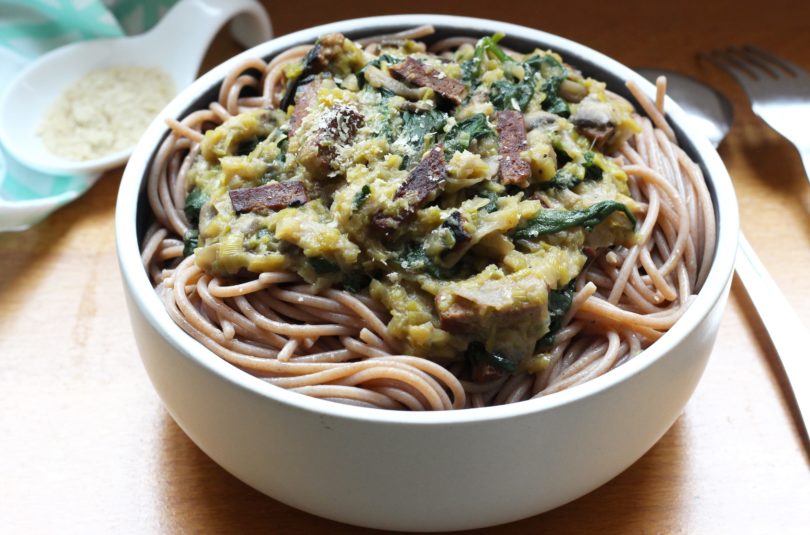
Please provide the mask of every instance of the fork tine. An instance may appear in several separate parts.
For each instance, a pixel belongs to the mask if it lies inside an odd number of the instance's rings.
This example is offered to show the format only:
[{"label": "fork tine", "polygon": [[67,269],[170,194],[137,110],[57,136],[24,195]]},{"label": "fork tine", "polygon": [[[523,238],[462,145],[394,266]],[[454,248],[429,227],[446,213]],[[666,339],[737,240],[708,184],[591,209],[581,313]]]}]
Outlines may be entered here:
[{"label": "fork tine", "polygon": [[744,85],[750,81],[754,81],[758,78],[754,72],[747,66],[728,54],[726,50],[715,49],[707,53],[699,52],[699,58],[705,59],[737,79],[739,83]]},{"label": "fork tine", "polygon": [[789,75],[793,77],[798,77],[801,75],[807,76],[806,72],[801,68],[762,49],[751,45],[746,45],[742,48],[751,55],[755,56],[776,66]]},{"label": "fork tine", "polygon": [[731,47],[727,49],[727,53],[733,58],[747,65],[757,76],[757,78],[761,77],[763,73],[773,80],[779,77],[778,73],[774,71],[772,66],[756,55],[748,52],[743,48],[735,47]]}]

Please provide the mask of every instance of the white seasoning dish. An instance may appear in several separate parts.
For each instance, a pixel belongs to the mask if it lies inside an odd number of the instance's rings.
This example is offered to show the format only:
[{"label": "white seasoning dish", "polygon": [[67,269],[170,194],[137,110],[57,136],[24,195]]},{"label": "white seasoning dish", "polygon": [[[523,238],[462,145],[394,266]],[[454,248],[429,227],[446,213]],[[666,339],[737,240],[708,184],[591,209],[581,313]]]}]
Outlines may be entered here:
[{"label": "white seasoning dish", "polygon": [[[117,251],[132,325],[143,363],[158,394],[176,422],[205,453],[240,480],[280,501],[311,513],[342,522],[388,530],[430,531],[480,528],[533,516],[578,498],[612,479],[642,456],[675,422],[696,386],[711,352],[730,289],[739,225],[736,201],[730,178],[713,146],[692,126],[683,110],[667,97],[667,114],[684,150],[702,167],[715,204],[718,233],[712,268],[702,289],[679,321],[646,351],[602,376],[553,395],[504,406],[428,413],[408,413],[350,406],[305,396],[267,383],[227,363],[186,334],[168,315],[141,262],[139,245],[151,218],[145,190],[150,167],[168,128],[160,121],[152,122],[125,169],[116,210]],[[553,49],[586,74],[607,82],[609,89],[627,95],[623,81],[632,80],[650,97],[656,89],[639,74],[598,52],[564,38],[522,26],[482,19],[433,15],[401,15],[350,20],[304,30],[267,42],[218,66],[182,92],[162,113],[177,120],[194,110],[206,107],[227,73],[249,57],[269,59],[294,46],[312,42],[329,32],[341,32],[352,38],[387,34],[426,24],[436,27],[435,39],[461,35],[479,37],[503,31],[505,45],[518,50]]]},{"label": "white seasoning dish", "polygon": [[132,37],[83,41],[59,48],[43,56],[20,72],[0,98],[0,142],[19,161],[32,169],[53,174],[88,174],[99,173],[125,163],[135,147],[129,147],[98,158],[82,161],[69,160],[54,154],[47,149],[37,132],[45,114],[64,91],[81,77],[94,70],[122,66],[157,67],[169,74],[174,83],[176,93],[193,81],[210,42],[224,24],[233,18],[232,35],[245,46],[254,46],[271,38],[272,32],[269,19],[262,6],[253,0],[180,0],[151,31]]}]

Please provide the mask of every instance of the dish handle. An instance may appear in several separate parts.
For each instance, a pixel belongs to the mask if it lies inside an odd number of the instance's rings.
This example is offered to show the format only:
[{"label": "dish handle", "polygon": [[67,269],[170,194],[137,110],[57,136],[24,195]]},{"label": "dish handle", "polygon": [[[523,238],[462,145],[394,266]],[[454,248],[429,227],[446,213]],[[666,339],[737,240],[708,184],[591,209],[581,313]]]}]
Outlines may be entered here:
[{"label": "dish handle", "polygon": [[173,50],[172,56],[180,61],[193,72],[191,79],[193,79],[211,42],[225,23],[230,22],[230,33],[239,44],[246,48],[255,46],[272,38],[272,25],[264,8],[254,0],[182,0],[173,7],[147,35],[150,42],[159,43]]}]

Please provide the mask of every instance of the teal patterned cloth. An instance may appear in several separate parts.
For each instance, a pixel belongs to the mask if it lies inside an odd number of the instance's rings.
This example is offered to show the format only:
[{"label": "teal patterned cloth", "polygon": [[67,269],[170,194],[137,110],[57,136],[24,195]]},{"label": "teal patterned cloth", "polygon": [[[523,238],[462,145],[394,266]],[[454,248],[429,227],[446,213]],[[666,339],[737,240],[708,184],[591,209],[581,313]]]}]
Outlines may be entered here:
[{"label": "teal patterned cloth", "polygon": [[[0,91],[7,86],[17,73],[29,62],[57,47],[80,40],[99,38],[109,38],[140,33],[152,27],[176,0],[5,0],[0,0]],[[25,229],[36,223],[61,206],[83,194],[99,176],[52,176],[29,169],[15,160],[0,145],[0,231]]]}]

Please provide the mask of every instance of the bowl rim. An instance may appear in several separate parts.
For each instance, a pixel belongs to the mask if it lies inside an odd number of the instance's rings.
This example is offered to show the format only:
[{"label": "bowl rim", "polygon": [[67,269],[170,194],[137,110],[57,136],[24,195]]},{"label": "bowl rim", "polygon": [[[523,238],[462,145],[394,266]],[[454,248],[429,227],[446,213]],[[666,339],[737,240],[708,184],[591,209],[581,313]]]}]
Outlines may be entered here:
[{"label": "bowl rim", "polygon": [[406,426],[461,425],[517,418],[571,404],[613,388],[651,366],[687,337],[721,299],[731,280],[737,244],[739,221],[736,198],[728,172],[713,146],[689,124],[686,113],[668,96],[666,102],[667,116],[689,139],[707,172],[707,180],[713,187],[718,232],[714,262],[703,287],[684,314],[669,331],[642,353],[603,375],[549,396],[507,405],[460,410],[414,412],[385,410],[346,405],[303,395],[268,383],[232,365],[206,348],[181,329],[169,316],[155,291],[142,264],[137,236],[137,216],[142,183],[147,179],[148,165],[168,129],[164,118],[179,118],[195,100],[222,81],[231,69],[247,58],[273,56],[301,42],[312,42],[320,35],[332,32],[389,31],[426,24],[456,28],[460,34],[478,32],[491,33],[503,31],[506,35],[540,43],[566,56],[573,54],[585,58],[621,78],[635,82],[647,96],[655,98],[655,87],[640,75],[608,56],[568,39],[533,28],[494,20],[450,15],[410,14],[380,16],[350,19],[308,28],[273,39],[243,52],[213,68],[179,93],[149,126],[134,150],[121,180],[115,214],[116,247],[122,279],[132,300],[154,330],[183,356],[237,388],[296,410],[342,419]]}]

